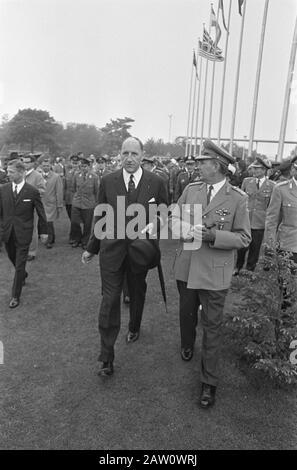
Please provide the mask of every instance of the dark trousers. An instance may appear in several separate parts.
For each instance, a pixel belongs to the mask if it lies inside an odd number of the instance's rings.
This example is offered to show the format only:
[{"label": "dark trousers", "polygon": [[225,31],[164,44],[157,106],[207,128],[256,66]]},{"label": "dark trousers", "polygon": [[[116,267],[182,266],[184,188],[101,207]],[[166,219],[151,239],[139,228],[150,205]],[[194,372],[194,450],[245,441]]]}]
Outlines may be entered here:
[{"label": "dark trousers", "polygon": [[[72,207],[72,204],[66,204],[66,211],[68,216],[71,222]],[[70,226],[69,239],[69,241],[73,241],[74,239],[73,240],[72,227],[72,223]]]},{"label": "dark trousers", "polygon": [[[71,215],[71,232],[73,241],[80,243],[83,245],[87,244],[91,233],[92,223],[94,209],[82,209],[72,206]],[[82,232],[80,224],[83,223],[83,232]]]},{"label": "dark trousers", "polygon": [[181,345],[182,348],[194,348],[196,336],[196,329],[198,321],[198,308],[202,304],[201,319],[203,331],[200,369],[201,381],[204,383],[217,386],[219,375],[218,369],[221,341],[221,328],[223,317],[223,312],[225,300],[228,290],[215,291],[199,289],[188,289],[186,282],[177,280],[177,285],[180,297],[179,302]]},{"label": "dark trousers", "polygon": [[248,250],[248,255],[246,268],[251,271],[254,271],[258,261],[262,242],[264,234],[264,229],[251,229],[251,235],[252,239],[250,244],[248,248],[243,248],[237,251],[237,260],[236,267],[238,270],[242,270],[245,260],[246,253]]},{"label": "dark trousers", "polygon": [[102,292],[103,296],[99,312],[99,331],[101,339],[101,351],[98,359],[103,362],[113,361],[114,357],[114,346],[120,330],[121,296],[125,274],[126,272],[128,286],[130,294],[130,305],[129,303],[130,312],[129,331],[134,332],[139,331],[141,323],[145,299],[146,289],[146,280],[147,271],[140,274],[134,274],[131,270],[126,260],[118,271],[112,272],[101,266]]},{"label": "dark trousers", "polygon": [[47,222],[48,235],[48,239],[47,243],[50,244],[56,243],[55,242],[55,234],[54,223],[52,222]]},{"label": "dark trousers", "polygon": [[123,285],[123,294],[124,300],[126,297],[130,297],[129,291],[127,278],[127,274],[125,273]]},{"label": "dark trousers", "polygon": [[17,240],[15,236],[14,230],[12,230],[10,237],[8,241],[5,245],[8,257],[12,263],[15,267],[15,274],[12,289],[12,296],[19,299],[21,295],[23,283],[26,275],[26,270],[25,270],[28,253],[30,245],[20,245]]}]

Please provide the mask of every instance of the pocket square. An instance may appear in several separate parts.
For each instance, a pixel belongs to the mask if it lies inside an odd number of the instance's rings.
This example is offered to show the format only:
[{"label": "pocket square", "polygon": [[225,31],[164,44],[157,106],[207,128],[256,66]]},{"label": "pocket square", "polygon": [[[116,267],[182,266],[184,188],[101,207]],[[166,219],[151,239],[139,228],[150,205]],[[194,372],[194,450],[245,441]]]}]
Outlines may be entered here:
[{"label": "pocket square", "polygon": [[152,198],[147,202],[149,203],[156,202],[155,198],[154,197]]},{"label": "pocket square", "polygon": [[31,199],[24,199],[23,202],[31,202]]}]

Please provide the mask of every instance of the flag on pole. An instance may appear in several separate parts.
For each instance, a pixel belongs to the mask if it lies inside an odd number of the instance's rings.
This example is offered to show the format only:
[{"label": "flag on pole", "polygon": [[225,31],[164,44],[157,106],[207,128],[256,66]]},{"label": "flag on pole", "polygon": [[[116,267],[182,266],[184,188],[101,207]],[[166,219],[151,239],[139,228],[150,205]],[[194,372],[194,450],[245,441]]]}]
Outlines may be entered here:
[{"label": "flag on pole", "polygon": [[221,29],[217,20],[216,14],[215,13],[213,9],[213,7],[211,7],[211,27],[215,27],[216,29],[216,34],[215,45],[217,45],[218,44],[221,37]]},{"label": "flag on pole", "polygon": [[199,79],[197,67],[197,63],[195,51],[193,51],[193,66],[195,67],[196,77],[198,81]]},{"label": "flag on pole", "polygon": [[222,15],[222,16],[223,25],[225,29],[228,33],[228,29],[226,25],[225,18],[224,9],[223,0],[219,0],[219,9],[221,9]]},{"label": "flag on pole", "polygon": [[242,10],[242,6],[245,0],[238,0],[239,13],[242,17],[242,11],[241,8]]},{"label": "flag on pole", "polygon": [[203,40],[199,42],[199,55],[211,61],[216,61],[220,62],[224,61],[224,57],[222,55],[222,50],[218,48],[216,42],[212,40],[211,36],[210,35],[206,29],[204,28],[203,36]]}]

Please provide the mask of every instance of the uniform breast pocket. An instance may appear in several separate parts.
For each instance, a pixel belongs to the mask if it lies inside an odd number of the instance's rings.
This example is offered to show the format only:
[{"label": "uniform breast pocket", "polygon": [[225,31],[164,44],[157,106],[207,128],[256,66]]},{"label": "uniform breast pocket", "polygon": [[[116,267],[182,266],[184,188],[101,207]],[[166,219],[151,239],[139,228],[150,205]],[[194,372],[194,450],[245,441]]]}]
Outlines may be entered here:
[{"label": "uniform breast pocket", "polygon": [[297,223],[297,203],[284,203],[283,206],[283,224],[289,226],[296,227]]}]

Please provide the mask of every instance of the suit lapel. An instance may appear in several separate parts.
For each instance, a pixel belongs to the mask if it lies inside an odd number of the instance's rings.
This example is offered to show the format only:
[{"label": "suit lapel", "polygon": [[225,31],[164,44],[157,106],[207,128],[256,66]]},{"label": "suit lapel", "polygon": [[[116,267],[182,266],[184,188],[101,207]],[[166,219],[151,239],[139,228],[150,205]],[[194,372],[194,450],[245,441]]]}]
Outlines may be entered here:
[{"label": "suit lapel", "polygon": [[227,181],[220,190],[215,195],[212,199],[208,205],[203,211],[203,215],[204,215],[211,211],[222,203],[222,198],[221,196],[226,193],[227,193],[227,183],[228,185]]},{"label": "suit lapel", "polygon": [[117,191],[117,195],[122,196],[126,196],[127,194],[127,192],[123,176],[123,174],[122,170],[118,170],[120,171],[116,174],[115,175],[115,183]]},{"label": "suit lapel", "polygon": [[149,198],[150,194],[151,181],[151,177],[150,173],[144,170],[140,181],[139,184],[140,185],[137,200],[137,202],[143,204],[147,202]]}]

